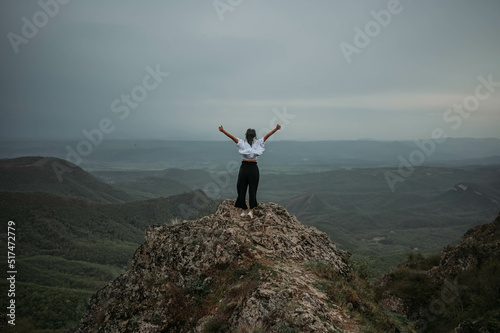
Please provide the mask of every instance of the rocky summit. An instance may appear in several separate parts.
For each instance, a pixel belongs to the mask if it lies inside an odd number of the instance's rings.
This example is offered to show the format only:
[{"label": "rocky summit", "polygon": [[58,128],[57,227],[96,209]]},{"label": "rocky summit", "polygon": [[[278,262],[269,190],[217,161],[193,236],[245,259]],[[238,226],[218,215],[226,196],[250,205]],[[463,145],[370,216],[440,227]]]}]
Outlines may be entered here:
[{"label": "rocky summit", "polygon": [[367,322],[378,321],[390,326],[390,320],[378,313],[375,305],[356,287],[358,278],[349,265],[349,254],[336,248],[326,235],[313,227],[303,225],[283,207],[274,203],[262,204],[255,210],[255,217],[252,221],[241,217],[232,200],[224,200],[213,215],[181,223],[149,227],[146,231],[146,241],[135,253],[130,269],[92,297],[88,310],[81,322],[78,332],[294,332],[363,332]]}]

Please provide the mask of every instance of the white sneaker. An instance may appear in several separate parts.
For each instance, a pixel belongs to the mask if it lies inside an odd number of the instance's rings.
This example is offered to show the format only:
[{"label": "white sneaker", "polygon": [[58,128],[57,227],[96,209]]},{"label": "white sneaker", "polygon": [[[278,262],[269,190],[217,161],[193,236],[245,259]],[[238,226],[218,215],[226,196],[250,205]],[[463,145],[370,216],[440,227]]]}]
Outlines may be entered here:
[{"label": "white sneaker", "polygon": [[249,211],[247,215],[249,220],[253,219],[254,218],[253,211]]},{"label": "white sneaker", "polygon": [[246,217],[248,213],[247,212],[245,209],[244,211],[241,211],[243,212],[239,215],[243,218]]}]

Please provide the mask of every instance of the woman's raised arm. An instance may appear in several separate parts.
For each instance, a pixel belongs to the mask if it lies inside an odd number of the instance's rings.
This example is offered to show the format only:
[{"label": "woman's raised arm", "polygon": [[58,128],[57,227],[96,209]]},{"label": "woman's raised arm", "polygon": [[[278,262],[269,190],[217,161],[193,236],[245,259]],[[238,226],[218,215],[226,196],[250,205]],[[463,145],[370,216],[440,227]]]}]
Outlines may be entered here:
[{"label": "woman's raised arm", "polygon": [[219,131],[223,133],[236,143],[238,143],[238,139],[236,138],[232,135],[226,131],[224,129],[222,125],[220,126],[219,127]]},{"label": "woman's raised arm", "polygon": [[281,126],[278,124],[275,129],[274,129],[270,132],[264,137],[264,142],[272,135],[277,131],[281,129]]}]

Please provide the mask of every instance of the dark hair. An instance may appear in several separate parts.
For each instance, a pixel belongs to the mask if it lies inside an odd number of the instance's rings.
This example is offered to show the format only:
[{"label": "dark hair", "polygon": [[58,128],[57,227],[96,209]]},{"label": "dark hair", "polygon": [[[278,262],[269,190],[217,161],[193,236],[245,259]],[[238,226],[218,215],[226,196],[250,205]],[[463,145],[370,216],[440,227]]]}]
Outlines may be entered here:
[{"label": "dark hair", "polygon": [[251,129],[249,128],[246,133],[245,136],[246,136],[246,140],[251,146],[253,143],[253,142],[256,137],[256,131],[253,129]]}]

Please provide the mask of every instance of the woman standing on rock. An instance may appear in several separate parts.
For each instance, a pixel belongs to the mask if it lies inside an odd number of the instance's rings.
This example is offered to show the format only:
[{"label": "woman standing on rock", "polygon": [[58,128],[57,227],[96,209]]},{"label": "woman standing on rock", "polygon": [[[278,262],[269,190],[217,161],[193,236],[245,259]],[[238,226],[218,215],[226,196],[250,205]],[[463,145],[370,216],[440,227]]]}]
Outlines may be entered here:
[{"label": "woman standing on rock", "polygon": [[[246,140],[244,140],[237,138],[225,131],[222,125],[218,129],[235,142],[239,149],[239,153],[242,155],[243,159],[238,175],[237,186],[237,191],[238,195],[235,206],[242,209],[241,216],[253,219],[253,209],[258,206],[256,196],[259,180],[259,170],[257,164],[257,157],[261,155],[264,151],[264,142],[272,135],[282,127],[278,124],[275,129],[268,133],[264,138],[256,139],[256,131],[253,129],[248,129],[245,135]],[[248,209],[246,202],[246,197],[247,187],[249,190],[249,201],[250,209]]]}]

